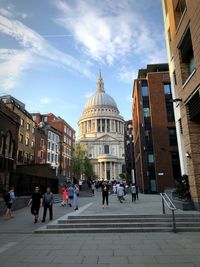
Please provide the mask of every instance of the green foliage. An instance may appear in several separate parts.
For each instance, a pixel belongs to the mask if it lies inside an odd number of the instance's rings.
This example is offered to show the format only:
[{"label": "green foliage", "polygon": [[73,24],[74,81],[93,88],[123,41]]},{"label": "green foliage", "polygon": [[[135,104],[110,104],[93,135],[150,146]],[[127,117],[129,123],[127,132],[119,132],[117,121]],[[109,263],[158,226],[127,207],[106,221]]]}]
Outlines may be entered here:
[{"label": "green foliage", "polygon": [[175,181],[176,185],[176,191],[178,194],[179,198],[184,199],[191,199],[189,184],[188,176],[186,175],[184,175]]},{"label": "green foliage", "polygon": [[127,176],[123,173],[119,174],[119,176],[121,179],[125,179],[126,177]]},{"label": "green foliage", "polygon": [[85,178],[92,177],[93,178],[97,177],[95,175],[91,161],[86,155],[86,152],[84,147],[80,144],[79,143],[76,147],[76,148],[72,157],[72,170],[74,175],[80,178],[82,175],[82,177],[85,176]]}]

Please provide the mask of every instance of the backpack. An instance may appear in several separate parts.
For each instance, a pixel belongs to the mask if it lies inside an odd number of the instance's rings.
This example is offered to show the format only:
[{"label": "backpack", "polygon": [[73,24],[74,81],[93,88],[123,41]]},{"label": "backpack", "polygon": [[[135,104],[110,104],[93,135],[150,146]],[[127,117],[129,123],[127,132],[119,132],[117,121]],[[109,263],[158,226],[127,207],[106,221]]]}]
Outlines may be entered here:
[{"label": "backpack", "polygon": [[7,204],[8,203],[11,201],[10,193],[9,192],[5,194],[4,196],[4,200]]}]

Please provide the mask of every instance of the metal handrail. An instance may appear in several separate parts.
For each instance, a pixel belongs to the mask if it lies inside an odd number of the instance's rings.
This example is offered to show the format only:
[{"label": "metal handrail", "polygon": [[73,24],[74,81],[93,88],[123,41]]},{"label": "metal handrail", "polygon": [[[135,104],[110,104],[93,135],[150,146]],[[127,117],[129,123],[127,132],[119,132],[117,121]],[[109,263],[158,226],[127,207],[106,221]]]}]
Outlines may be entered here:
[{"label": "metal handrail", "polygon": [[160,195],[162,199],[162,206],[163,214],[165,214],[165,204],[166,204],[168,208],[172,211],[172,224],[174,233],[176,233],[176,228],[175,215],[174,211],[177,209],[169,197],[166,193],[160,193]]}]

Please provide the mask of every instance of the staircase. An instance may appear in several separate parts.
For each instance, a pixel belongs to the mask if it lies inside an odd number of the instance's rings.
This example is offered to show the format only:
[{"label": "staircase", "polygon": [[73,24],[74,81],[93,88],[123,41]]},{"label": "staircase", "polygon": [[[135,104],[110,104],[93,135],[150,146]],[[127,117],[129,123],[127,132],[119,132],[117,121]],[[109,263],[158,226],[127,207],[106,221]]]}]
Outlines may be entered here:
[{"label": "staircase", "polygon": [[[163,215],[102,215],[68,216],[68,219],[59,219],[56,223],[50,224],[45,227],[39,229],[34,232],[37,233],[114,233],[137,232],[172,232],[172,220],[171,215]],[[175,214],[177,232],[200,232],[200,216],[192,214]]]}]

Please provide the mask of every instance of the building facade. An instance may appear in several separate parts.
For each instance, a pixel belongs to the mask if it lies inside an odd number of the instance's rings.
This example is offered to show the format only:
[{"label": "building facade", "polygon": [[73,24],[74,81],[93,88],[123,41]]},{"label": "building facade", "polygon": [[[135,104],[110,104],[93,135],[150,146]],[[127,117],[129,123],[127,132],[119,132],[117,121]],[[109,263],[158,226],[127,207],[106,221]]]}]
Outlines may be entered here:
[{"label": "building facade", "polygon": [[200,210],[200,45],[200,5],[199,1],[193,0],[162,0],[165,31],[168,54],[168,60],[172,85],[172,92],[174,101],[174,105],[179,152],[180,156],[181,170],[182,174],[187,174],[189,178],[190,192],[195,205]]},{"label": "building facade", "polygon": [[134,144],[135,162],[136,182],[142,192],[150,193],[159,192],[163,192],[166,188],[170,188],[174,186],[174,180],[180,177],[179,157],[178,153],[177,142],[172,99],[170,79],[167,64],[155,64],[153,65],[147,65],[147,68],[139,70],[138,74],[138,78],[134,81],[132,109],[133,119]]},{"label": "building facade", "polygon": [[125,158],[126,176],[126,181],[129,183],[135,183],[135,171],[134,152],[134,140],[133,131],[132,120],[128,120],[130,121],[126,121],[124,127],[124,140],[125,154]]},{"label": "building facade", "polygon": [[10,185],[10,172],[11,172],[15,171],[16,167],[17,155],[18,141],[18,137],[20,124],[20,118],[12,111],[2,102],[0,100],[0,194],[2,194],[4,190],[8,190]]},{"label": "building facade", "polygon": [[[60,153],[58,161],[60,162],[59,173],[61,177],[65,180],[71,178],[72,174],[72,154],[75,147],[75,131],[66,121],[59,117],[58,117],[51,113],[45,114],[36,113],[32,113],[34,121],[35,121],[38,126],[41,123],[48,125],[58,130],[60,134],[59,145]],[[54,157],[53,155],[51,152],[51,157]],[[54,140],[49,140],[49,142],[53,141]],[[57,157],[55,153],[55,159]],[[47,156],[48,157],[49,153]]]},{"label": "building facade", "polygon": [[18,140],[17,162],[17,165],[31,164],[35,162],[35,123],[32,118],[31,114],[25,109],[25,104],[24,104],[20,101],[10,95],[5,95],[7,96],[1,96],[0,98],[6,105],[8,107],[16,114],[20,117],[20,124]]},{"label": "building facade", "polygon": [[87,152],[87,156],[91,159],[96,176],[100,179],[109,180],[113,178],[117,179],[122,172],[122,167],[124,164],[124,119],[119,113],[116,103],[113,98],[106,93],[104,87],[104,83],[102,77],[100,72],[98,80],[95,94],[90,97],[87,102],[84,108],[83,113],[78,123],[79,131],[78,140],[80,144],[82,144]]}]

